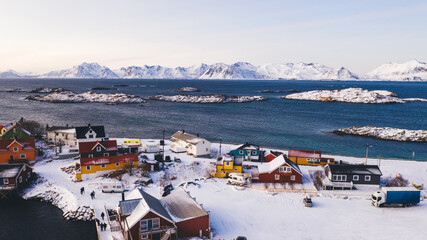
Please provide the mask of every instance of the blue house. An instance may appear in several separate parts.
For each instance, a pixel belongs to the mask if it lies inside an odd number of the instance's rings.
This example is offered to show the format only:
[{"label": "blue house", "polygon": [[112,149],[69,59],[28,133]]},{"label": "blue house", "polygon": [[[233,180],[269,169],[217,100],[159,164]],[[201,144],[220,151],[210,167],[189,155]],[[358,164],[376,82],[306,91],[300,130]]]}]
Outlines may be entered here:
[{"label": "blue house", "polygon": [[234,157],[235,161],[239,162],[248,161],[253,161],[258,162],[263,161],[264,153],[264,151],[261,151],[259,146],[246,142],[246,143],[239,146],[235,149],[231,150],[229,153],[229,155]]}]

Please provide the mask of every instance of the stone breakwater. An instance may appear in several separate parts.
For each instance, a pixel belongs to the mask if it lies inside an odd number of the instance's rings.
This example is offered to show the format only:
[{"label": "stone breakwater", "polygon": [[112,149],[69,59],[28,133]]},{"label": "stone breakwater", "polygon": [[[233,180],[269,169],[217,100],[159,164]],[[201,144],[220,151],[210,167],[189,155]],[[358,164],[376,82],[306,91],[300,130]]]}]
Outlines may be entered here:
[{"label": "stone breakwater", "polygon": [[365,89],[359,88],[346,88],[348,89],[330,90],[318,90],[296,93],[280,97],[284,99],[305,100],[313,101],[336,102],[358,103],[375,104],[400,103],[407,102],[403,99],[398,98],[396,94],[392,92],[384,90],[376,90],[370,91]]},{"label": "stone breakwater", "polygon": [[26,97],[26,100],[31,100],[36,101],[56,103],[86,103],[91,102],[111,104],[119,104],[124,103],[122,104],[133,103],[143,103],[146,101],[141,98],[137,96],[129,94],[119,93],[106,94],[102,93],[97,93],[90,91],[83,93],[78,94],[70,91],[62,91],[64,92],[52,93],[44,96],[38,95],[33,95]]},{"label": "stone breakwater", "polygon": [[334,131],[332,133],[340,135],[348,135],[363,136],[375,138],[385,140],[389,140],[407,142],[427,142],[427,130],[414,130],[402,129],[387,127],[379,127],[365,126],[361,127],[353,126],[354,127],[345,128]]},{"label": "stone breakwater", "polygon": [[200,95],[196,96],[192,95],[178,95],[172,96],[158,95],[147,98],[151,100],[168,101],[172,102],[193,103],[206,103],[204,104],[213,103],[246,103],[256,101],[264,101],[268,99],[262,96],[230,96],[218,94],[219,95]]}]

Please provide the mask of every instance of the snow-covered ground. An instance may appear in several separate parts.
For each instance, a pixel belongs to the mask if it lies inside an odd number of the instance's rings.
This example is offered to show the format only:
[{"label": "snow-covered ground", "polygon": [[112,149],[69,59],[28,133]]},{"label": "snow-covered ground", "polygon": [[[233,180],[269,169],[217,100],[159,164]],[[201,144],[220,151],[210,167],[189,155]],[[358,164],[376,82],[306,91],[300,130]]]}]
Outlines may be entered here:
[{"label": "snow-covered ground", "polygon": [[148,98],[152,100],[167,101],[173,102],[194,103],[243,103],[257,101],[263,101],[268,99],[262,96],[232,96],[222,95],[218,94],[218,95],[176,95],[172,96],[158,95],[150,97]]},{"label": "snow-covered ground", "polygon": [[[176,154],[169,151],[170,142],[166,140],[165,155],[182,159],[181,163],[167,163],[164,171],[148,173],[154,183],[142,188],[155,197],[161,197],[163,186],[171,184],[176,188],[182,184],[210,214],[211,227],[214,232],[214,239],[231,239],[243,234],[250,239],[403,239],[425,239],[427,232],[425,225],[427,203],[422,201],[416,206],[405,208],[376,208],[370,204],[370,195],[375,189],[344,191],[320,191],[316,193],[308,172],[321,169],[321,167],[301,166],[304,176],[303,180],[304,184],[296,188],[310,189],[314,204],[312,208],[305,208],[302,203],[305,193],[285,192],[270,192],[227,185],[225,179],[207,178],[214,169],[215,158],[194,158],[183,153]],[[40,182],[24,194],[24,198],[48,196],[56,193],[55,204],[65,211],[74,210],[81,206],[90,206],[94,208],[98,219],[104,207],[116,208],[121,197],[119,193],[101,193],[101,182],[113,180],[100,177],[89,181],[73,182],[74,176],[65,172],[61,168],[74,165],[75,160],[37,161],[33,170],[41,176]],[[391,177],[399,173],[411,183],[427,183],[427,162],[388,160],[384,159],[379,164],[384,177]],[[130,192],[139,185],[134,183],[141,178],[142,171],[136,170],[132,176],[125,174],[122,179]],[[362,158],[343,156],[324,156],[356,163],[365,162]],[[222,144],[222,153],[228,152],[234,145]],[[108,231],[103,231],[102,239],[114,239]],[[96,191],[96,197],[93,201],[88,194],[92,191]],[[218,152],[219,144],[213,143],[214,152]],[[80,187],[85,187],[85,194],[80,194]],[[145,154],[149,159],[153,159],[154,154]],[[369,159],[369,163],[377,163],[377,159]],[[425,189],[421,194],[427,196]],[[124,139],[117,139],[119,143]],[[146,138],[142,142],[151,140]]]},{"label": "snow-covered ground", "polygon": [[128,94],[120,93],[110,93],[112,94],[97,93],[90,91],[80,94],[69,91],[64,91],[62,92],[55,92],[44,96],[36,95],[29,96],[25,99],[29,100],[58,103],[83,103],[87,102],[110,103],[142,103],[146,101],[137,96]]},{"label": "snow-covered ground", "polygon": [[412,142],[427,142],[427,130],[414,130],[402,129],[387,127],[380,127],[366,126],[360,127],[355,126],[347,128],[335,130],[334,133],[352,135],[372,137],[380,139],[399,141]]},{"label": "snow-covered ground", "polygon": [[296,93],[284,96],[281,98],[287,99],[316,101],[335,102],[362,103],[376,104],[397,103],[404,103],[407,101],[423,101],[426,99],[410,99],[412,98],[402,99],[398,98],[397,95],[392,92],[384,90],[376,90],[370,91],[365,89],[359,88],[345,88],[347,89],[329,90],[318,90]]}]

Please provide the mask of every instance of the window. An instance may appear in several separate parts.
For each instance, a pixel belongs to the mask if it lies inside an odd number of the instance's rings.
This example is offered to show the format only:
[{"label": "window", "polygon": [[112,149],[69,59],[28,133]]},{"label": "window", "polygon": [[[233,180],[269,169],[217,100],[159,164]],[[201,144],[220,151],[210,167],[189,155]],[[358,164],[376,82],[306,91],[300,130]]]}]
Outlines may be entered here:
[{"label": "window", "polygon": [[23,171],[26,171],[26,165],[23,165]]},{"label": "window", "polygon": [[275,180],[280,180],[280,175],[276,174],[275,175]]},{"label": "window", "polygon": [[18,152],[19,148],[18,150],[18,147],[14,147],[13,150],[14,152]]},{"label": "window", "polygon": [[22,184],[22,176],[19,176],[19,180],[18,178],[20,184],[21,182]]},{"label": "window", "polygon": [[88,158],[93,158],[93,154],[88,154]]},{"label": "window", "polygon": [[254,156],[257,155],[257,151],[253,150],[255,151],[252,151],[252,155]]},{"label": "window", "polygon": [[89,138],[93,138],[93,135],[89,135]]},{"label": "window", "polygon": [[365,181],[371,181],[371,176],[370,175],[366,175],[365,177]]},{"label": "window", "polygon": [[149,231],[148,230],[148,221],[146,220],[141,220],[140,223],[141,232]]},{"label": "window", "polygon": [[206,152],[208,152],[208,148],[206,148]]},{"label": "window", "polygon": [[116,163],[115,166],[118,167],[120,166],[120,163]]},{"label": "window", "polygon": [[99,152],[101,151],[101,147],[98,146],[96,149],[98,153]]},{"label": "window", "polygon": [[103,155],[107,157],[108,155],[109,157],[109,153],[104,153]]},{"label": "window", "polygon": [[237,172],[239,170],[237,168],[233,168],[235,169],[233,170]]},{"label": "window", "polygon": [[152,220],[152,228],[155,229],[160,229],[160,220],[159,218],[155,218],[153,219]]},{"label": "window", "polygon": [[291,172],[291,168],[289,167],[283,166],[279,168],[279,172],[286,173],[290,173]]},{"label": "window", "polygon": [[359,175],[353,175],[353,181],[359,181]]},{"label": "window", "polygon": [[295,175],[292,175],[290,179],[291,181],[295,181]]},{"label": "window", "polygon": [[91,170],[91,167],[90,166],[86,166],[86,170]]},{"label": "window", "polygon": [[226,162],[226,166],[230,166],[230,162]]},{"label": "window", "polygon": [[[26,154],[20,154],[20,158],[23,159],[27,158],[26,157]],[[25,172],[25,169],[24,170]]]},{"label": "window", "polygon": [[129,162],[129,165],[134,165],[134,162]]},{"label": "window", "polygon": [[239,153],[240,154],[242,155],[244,152],[243,150],[240,150]]},{"label": "window", "polygon": [[30,179],[31,174],[29,171],[27,174],[28,179],[29,177]]},{"label": "window", "polygon": [[346,181],[347,177],[346,175],[333,175],[333,181]]},{"label": "window", "polygon": [[149,239],[148,236],[149,235],[142,235],[142,239]]},{"label": "window", "polygon": [[105,168],[106,166],[107,165],[103,164],[102,163],[101,168]]},{"label": "window", "polygon": [[8,178],[4,178],[3,182],[4,182],[5,185],[9,184],[9,179]]}]

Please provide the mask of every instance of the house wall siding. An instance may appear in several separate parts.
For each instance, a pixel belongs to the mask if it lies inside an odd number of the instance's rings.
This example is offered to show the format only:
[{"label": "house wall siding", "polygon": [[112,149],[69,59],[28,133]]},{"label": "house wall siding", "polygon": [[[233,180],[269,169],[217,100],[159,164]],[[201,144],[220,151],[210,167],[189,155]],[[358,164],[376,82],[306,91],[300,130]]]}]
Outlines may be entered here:
[{"label": "house wall siding", "polygon": [[199,231],[202,230],[202,235],[206,237],[209,237],[209,215],[205,216],[176,223],[178,230],[178,236],[179,238],[192,237],[199,237]]},{"label": "house wall siding", "polygon": [[[259,174],[259,179],[253,179],[253,182],[257,182],[274,183],[284,183],[284,182],[288,183],[292,183],[301,184],[302,182],[302,175],[298,172],[291,168],[291,173],[287,173],[279,172],[279,168],[270,173],[267,173]],[[291,176],[295,174],[295,181],[291,181]],[[280,179],[278,180],[275,179],[275,175],[280,175]],[[289,166],[287,165],[282,165],[285,166]]]}]

